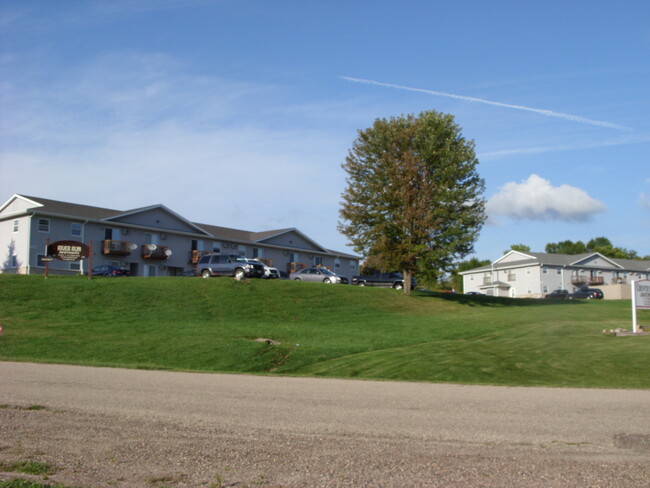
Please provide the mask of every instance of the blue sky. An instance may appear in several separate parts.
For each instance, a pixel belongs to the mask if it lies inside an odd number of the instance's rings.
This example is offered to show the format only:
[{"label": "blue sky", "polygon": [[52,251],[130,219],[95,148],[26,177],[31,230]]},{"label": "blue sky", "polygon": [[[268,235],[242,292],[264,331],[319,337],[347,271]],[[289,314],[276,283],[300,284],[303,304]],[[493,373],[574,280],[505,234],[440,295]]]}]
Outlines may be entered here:
[{"label": "blue sky", "polygon": [[495,259],[512,244],[523,243],[540,252],[548,242],[609,237],[614,244],[650,256],[650,7],[649,1],[339,1],[207,0],[55,1],[4,0],[0,5],[0,201],[18,193],[124,210],[161,203],[192,221],[256,231],[295,226],[325,247],[351,252],[345,237],[337,232],[338,213],[346,176],[341,166],[358,132],[378,118],[432,110],[454,114],[466,137],[475,140],[480,174],[486,181],[489,217],[475,246],[477,258]]}]

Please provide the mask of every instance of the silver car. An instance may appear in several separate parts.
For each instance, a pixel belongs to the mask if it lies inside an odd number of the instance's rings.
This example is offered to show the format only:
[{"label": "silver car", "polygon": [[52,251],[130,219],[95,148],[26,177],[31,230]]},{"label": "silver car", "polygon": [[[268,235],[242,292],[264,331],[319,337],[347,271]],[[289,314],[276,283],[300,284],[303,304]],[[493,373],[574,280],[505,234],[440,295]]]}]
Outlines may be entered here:
[{"label": "silver car", "polygon": [[331,283],[348,284],[348,279],[338,275],[326,268],[313,267],[311,268],[307,268],[294,272],[290,274],[290,279],[300,281]]}]

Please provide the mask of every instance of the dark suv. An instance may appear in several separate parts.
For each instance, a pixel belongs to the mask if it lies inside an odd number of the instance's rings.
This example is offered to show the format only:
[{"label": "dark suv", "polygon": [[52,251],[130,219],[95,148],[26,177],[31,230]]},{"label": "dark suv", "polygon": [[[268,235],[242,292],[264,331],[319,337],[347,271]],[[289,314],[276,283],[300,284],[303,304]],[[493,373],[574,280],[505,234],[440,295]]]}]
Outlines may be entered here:
[{"label": "dark suv", "polygon": [[604,297],[602,290],[593,288],[585,288],[577,291],[573,293],[568,296],[569,299],[603,299]]},{"label": "dark suv", "polygon": [[265,274],[263,265],[248,262],[244,257],[233,255],[210,254],[202,256],[197,265],[198,274],[204,278],[208,278],[214,276],[231,276],[237,279],[241,279],[245,277],[261,277]]},{"label": "dark suv", "polygon": [[568,290],[557,289],[550,293],[545,295],[545,298],[550,299],[565,299],[569,297],[569,293]]}]

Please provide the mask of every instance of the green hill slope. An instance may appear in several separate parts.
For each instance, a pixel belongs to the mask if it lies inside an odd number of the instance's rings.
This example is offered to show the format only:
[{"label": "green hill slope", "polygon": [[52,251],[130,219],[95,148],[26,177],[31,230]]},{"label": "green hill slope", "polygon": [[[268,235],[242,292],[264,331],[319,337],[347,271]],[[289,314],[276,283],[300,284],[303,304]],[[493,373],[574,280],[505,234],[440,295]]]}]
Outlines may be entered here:
[{"label": "green hill slope", "polygon": [[[603,329],[630,328],[630,301],[551,302],[542,300],[516,300],[418,292],[408,297],[393,290],[282,281],[181,278],[115,278],[98,279],[0,275],[0,322],[5,332],[0,338],[0,360],[10,360],[194,371],[327,376],[486,384],[650,388],[650,337],[617,338],[601,334]],[[642,312],[641,322],[650,322],[650,314]]]}]

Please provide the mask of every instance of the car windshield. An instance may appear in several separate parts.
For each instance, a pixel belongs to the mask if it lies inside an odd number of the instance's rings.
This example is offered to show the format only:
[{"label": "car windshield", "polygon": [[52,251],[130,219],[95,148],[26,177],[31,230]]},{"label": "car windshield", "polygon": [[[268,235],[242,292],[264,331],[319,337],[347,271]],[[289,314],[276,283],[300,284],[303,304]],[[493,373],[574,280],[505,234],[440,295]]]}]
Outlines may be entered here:
[{"label": "car windshield", "polygon": [[329,270],[325,268],[319,268],[319,269],[323,274],[330,275],[335,275],[334,273]]}]

